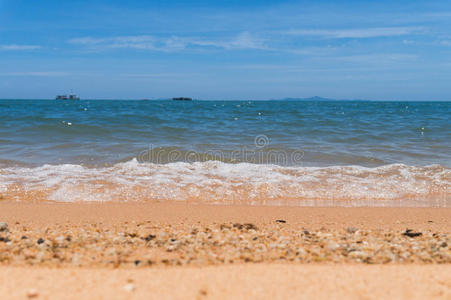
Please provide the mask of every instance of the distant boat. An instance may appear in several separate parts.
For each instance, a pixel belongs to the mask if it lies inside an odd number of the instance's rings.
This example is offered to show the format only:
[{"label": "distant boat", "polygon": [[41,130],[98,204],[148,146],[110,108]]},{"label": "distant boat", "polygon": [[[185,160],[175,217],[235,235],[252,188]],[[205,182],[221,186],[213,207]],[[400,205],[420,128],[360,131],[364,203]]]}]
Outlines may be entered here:
[{"label": "distant boat", "polygon": [[172,98],[172,100],[177,101],[192,101],[192,98],[186,97],[174,97],[176,98]]},{"label": "distant boat", "polygon": [[58,95],[56,96],[56,100],[80,100],[80,96],[79,98],[76,94],[70,94],[69,96],[65,95]]}]

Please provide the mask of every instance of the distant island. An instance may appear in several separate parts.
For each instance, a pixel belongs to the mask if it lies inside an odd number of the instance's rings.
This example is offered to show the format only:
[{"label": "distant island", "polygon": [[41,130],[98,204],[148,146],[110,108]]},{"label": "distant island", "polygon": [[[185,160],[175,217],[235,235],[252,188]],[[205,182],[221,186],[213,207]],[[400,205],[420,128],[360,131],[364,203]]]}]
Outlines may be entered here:
[{"label": "distant island", "polygon": [[177,101],[192,101],[192,98],[188,97],[175,97],[173,98],[172,99],[172,100]]}]

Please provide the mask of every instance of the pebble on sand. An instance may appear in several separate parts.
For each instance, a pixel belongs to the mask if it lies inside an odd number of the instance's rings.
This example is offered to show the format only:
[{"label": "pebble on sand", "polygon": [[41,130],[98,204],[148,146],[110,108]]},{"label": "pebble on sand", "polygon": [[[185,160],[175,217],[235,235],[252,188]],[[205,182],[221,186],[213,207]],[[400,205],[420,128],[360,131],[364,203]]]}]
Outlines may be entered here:
[{"label": "pebble on sand", "polygon": [[135,290],[135,286],[134,285],[130,283],[131,284],[128,284],[124,286],[124,290],[126,290],[128,292],[133,292]]},{"label": "pebble on sand", "polygon": [[[444,263],[451,263],[451,235],[446,231],[430,231],[416,232],[411,230],[405,235],[397,230],[359,230],[354,234],[348,234],[347,227],[335,229],[307,229],[298,225],[288,226],[274,222],[275,218],[266,224],[262,223],[258,227],[252,223],[192,224],[173,224],[153,226],[122,225],[117,227],[104,227],[99,223],[84,225],[74,225],[69,229],[61,224],[46,228],[45,235],[40,231],[18,226],[11,233],[0,233],[0,266],[6,265],[17,266],[36,265],[62,267],[83,267],[110,266],[115,268],[122,267],[139,267],[188,265],[201,266],[250,262],[257,262],[342,263],[419,263],[423,264]],[[125,282],[123,287],[133,282]],[[411,234],[415,238],[408,238]]]},{"label": "pebble on sand", "polygon": [[340,245],[339,244],[334,242],[330,242],[327,247],[329,247],[327,248],[333,251],[335,251],[340,248]]},{"label": "pebble on sand", "polygon": [[348,227],[347,230],[348,233],[352,234],[356,233],[359,229],[354,227]]},{"label": "pebble on sand", "polygon": [[415,232],[411,229],[406,229],[406,231],[402,234],[409,237],[417,237],[422,235],[422,233],[420,232]]},{"label": "pebble on sand", "polygon": [[7,232],[9,231],[8,224],[4,222],[0,222],[0,232]]},{"label": "pebble on sand", "polygon": [[30,298],[36,298],[40,295],[39,294],[37,290],[33,288],[33,289],[28,290],[27,293],[27,297]]}]

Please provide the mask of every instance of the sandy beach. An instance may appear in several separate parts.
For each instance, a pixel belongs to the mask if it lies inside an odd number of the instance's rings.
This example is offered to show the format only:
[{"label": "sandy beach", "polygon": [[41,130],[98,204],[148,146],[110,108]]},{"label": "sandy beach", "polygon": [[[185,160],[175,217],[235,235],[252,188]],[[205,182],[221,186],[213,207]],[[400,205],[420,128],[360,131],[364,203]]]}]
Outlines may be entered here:
[{"label": "sandy beach", "polygon": [[10,299],[32,298],[49,299],[65,297],[94,299],[145,298],[207,298],[215,299],[258,298],[391,298],[436,298],[449,299],[451,295],[451,237],[451,208],[326,208],[192,205],[161,203],[135,204],[38,204],[3,202],[0,206],[0,222],[6,223],[0,233],[0,293]]},{"label": "sandy beach", "polygon": [[153,1],[0,1],[0,300],[109,299],[438,299],[451,300],[451,84],[451,1],[203,1],[191,0]]},{"label": "sandy beach", "polygon": [[449,265],[420,266],[416,265],[378,265],[374,266],[346,265],[306,265],[250,264],[199,268],[193,267],[155,268],[135,270],[125,269],[92,269],[66,268],[62,269],[46,268],[30,268],[0,267],[0,274],[2,299],[24,299],[35,294],[35,299],[247,299],[451,299],[451,274]]}]

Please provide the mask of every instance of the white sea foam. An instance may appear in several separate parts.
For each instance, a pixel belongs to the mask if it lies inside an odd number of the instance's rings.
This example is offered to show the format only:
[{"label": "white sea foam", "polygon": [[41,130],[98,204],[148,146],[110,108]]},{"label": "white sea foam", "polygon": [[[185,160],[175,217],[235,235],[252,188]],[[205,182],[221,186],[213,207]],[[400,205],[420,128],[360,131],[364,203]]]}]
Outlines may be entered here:
[{"label": "white sea foam", "polygon": [[25,167],[11,167],[0,169],[0,196],[7,199],[21,200],[26,199],[66,202],[85,201],[177,201],[224,204],[308,205],[385,206],[436,206],[447,207],[451,206],[451,169],[436,165],[417,167],[400,164],[395,164],[374,168],[368,168],[357,166],[342,166],[318,168],[312,167],[284,167],[273,165],[262,165],[245,163],[231,164],[215,161],[188,163],[181,162],[165,164],[139,163],[134,159],[111,167],[91,168],[73,164],[47,165],[33,168]]}]

